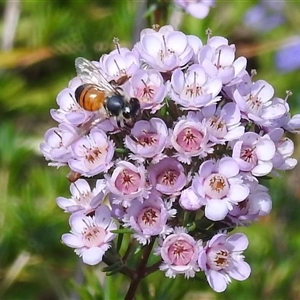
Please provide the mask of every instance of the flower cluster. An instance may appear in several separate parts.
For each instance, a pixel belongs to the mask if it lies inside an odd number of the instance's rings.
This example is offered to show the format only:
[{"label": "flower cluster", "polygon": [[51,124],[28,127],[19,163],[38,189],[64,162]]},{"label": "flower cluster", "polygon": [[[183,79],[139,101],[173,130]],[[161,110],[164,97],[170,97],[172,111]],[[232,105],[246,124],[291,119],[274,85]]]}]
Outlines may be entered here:
[{"label": "flower cluster", "polygon": [[[70,215],[71,233],[63,235],[62,240],[83,258],[84,262],[91,265],[99,263],[113,245],[119,226],[130,231],[133,239],[143,247],[157,241],[154,253],[161,261],[159,268],[170,278],[182,273],[187,278],[202,272],[206,275],[209,285],[217,292],[224,291],[231,279],[246,280],[250,274],[250,267],[244,260],[243,251],[249,246],[245,234],[227,234],[237,226],[248,225],[270,212],[272,204],[267,188],[261,184],[260,179],[275,174],[280,170],[291,170],[296,164],[296,160],[291,158],[294,148],[293,142],[283,134],[287,131],[294,132],[300,127],[300,116],[290,116],[287,100],[275,97],[273,87],[264,80],[254,80],[254,74],[248,74],[246,70],[247,58],[235,56],[235,45],[230,45],[225,37],[209,35],[206,45],[198,37],[177,31],[170,26],[163,27],[142,30],[139,41],[132,49],[122,48],[117,44],[115,50],[92,63],[109,82],[121,82],[120,88],[128,98],[134,97],[140,101],[142,113],[130,131],[117,126],[116,118],[108,116],[100,122],[94,123],[96,112],[85,111],[77,102],[75,92],[85,79],[80,76],[75,77],[57,97],[59,108],[51,111],[51,116],[60,124],[46,132],[41,151],[52,166],[68,166],[74,176],[70,189],[72,195],[70,199],[59,197],[56,203]],[[94,177],[92,181],[83,178]]]}]

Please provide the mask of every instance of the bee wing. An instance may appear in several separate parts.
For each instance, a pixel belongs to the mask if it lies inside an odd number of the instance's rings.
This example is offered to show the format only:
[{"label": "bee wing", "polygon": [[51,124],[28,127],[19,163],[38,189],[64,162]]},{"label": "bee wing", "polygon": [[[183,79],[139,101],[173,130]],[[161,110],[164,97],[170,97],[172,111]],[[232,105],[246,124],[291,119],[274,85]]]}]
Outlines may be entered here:
[{"label": "bee wing", "polygon": [[87,135],[93,127],[97,126],[101,122],[107,119],[107,115],[106,115],[99,111],[97,111],[91,119],[86,122],[76,129],[77,133],[75,137],[68,142],[65,146],[65,147],[69,147],[70,146],[78,140],[85,135]]},{"label": "bee wing", "polygon": [[80,77],[84,83],[90,83],[95,84],[101,89],[105,91],[113,94],[118,93],[117,91],[107,80],[97,67],[88,60],[82,57],[79,57],[75,59],[75,66],[78,77]]}]

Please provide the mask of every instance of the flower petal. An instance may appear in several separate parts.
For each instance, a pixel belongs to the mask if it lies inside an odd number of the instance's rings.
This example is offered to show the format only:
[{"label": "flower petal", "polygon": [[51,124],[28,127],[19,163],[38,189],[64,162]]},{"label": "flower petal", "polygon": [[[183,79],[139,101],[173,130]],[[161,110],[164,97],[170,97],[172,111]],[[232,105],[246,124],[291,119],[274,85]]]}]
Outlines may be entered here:
[{"label": "flower petal", "polygon": [[213,270],[209,270],[206,275],[207,277],[208,282],[212,289],[217,292],[222,292],[226,289],[227,285],[226,277],[222,274],[218,272]]},{"label": "flower petal", "polygon": [[223,220],[226,216],[228,212],[228,208],[225,201],[218,199],[210,199],[207,204],[205,208],[205,216],[209,219],[213,221],[216,221]]},{"label": "flower petal", "polygon": [[101,262],[104,252],[101,248],[97,247],[94,247],[84,251],[82,254],[82,258],[84,263],[91,265],[95,265]]},{"label": "flower petal", "polygon": [[82,239],[79,237],[69,233],[62,235],[62,242],[68,246],[74,248],[79,248],[84,246]]}]

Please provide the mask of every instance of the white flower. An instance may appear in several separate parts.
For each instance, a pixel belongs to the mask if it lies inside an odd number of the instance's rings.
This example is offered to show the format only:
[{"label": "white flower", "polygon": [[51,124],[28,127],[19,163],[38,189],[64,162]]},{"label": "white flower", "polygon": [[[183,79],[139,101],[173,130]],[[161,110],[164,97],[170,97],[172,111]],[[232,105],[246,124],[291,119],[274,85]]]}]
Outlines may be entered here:
[{"label": "white flower", "polygon": [[165,72],[173,70],[178,67],[186,65],[194,55],[193,48],[189,45],[189,41],[186,35],[178,31],[174,31],[173,27],[169,25],[165,26],[162,26],[158,31],[153,29],[146,29],[142,30],[140,37],[140,41],[134,46],[134,50],[138,52],[141,57],[145,62],[147,64],[153,68],[161,72]]},{"label": "white flower", "polygon": [[115,238],[116,234],[110,232],[113,230],[117,230],[117,226],[111,218],[111,214],[109,209],[106,205],[102,205],[97,208],[93,217],[87,216],[82,213],[76,213],[71,215],[70,219],[71,233],[64,234],[62,237],[62,241],[68,246],[74,248],[76,254],[82,257],[84,263],[91,265],[95,265],[102,261],[103,255],[110,247],[109,243]]}]

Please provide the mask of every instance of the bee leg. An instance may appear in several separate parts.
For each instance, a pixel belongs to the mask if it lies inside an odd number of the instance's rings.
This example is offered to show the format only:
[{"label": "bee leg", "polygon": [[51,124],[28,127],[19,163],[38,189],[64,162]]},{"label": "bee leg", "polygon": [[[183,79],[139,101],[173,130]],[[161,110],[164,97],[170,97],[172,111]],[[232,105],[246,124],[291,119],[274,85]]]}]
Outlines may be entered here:
[{"label": "bee leg", "polygon": [[130,128],[125,126],[120,126],[120,120],[117,121],[117,122],[120,129],[122,131],[127,135],[129,135],[130,138],[137,143],[141,144],[137,137],[134,136],[131,132]]},{"label": "bee leg", "polygon": [[120,130],[124,130],[123,129],[121,125],[121,120],[117,118],[116,119],[117,125]]}]

